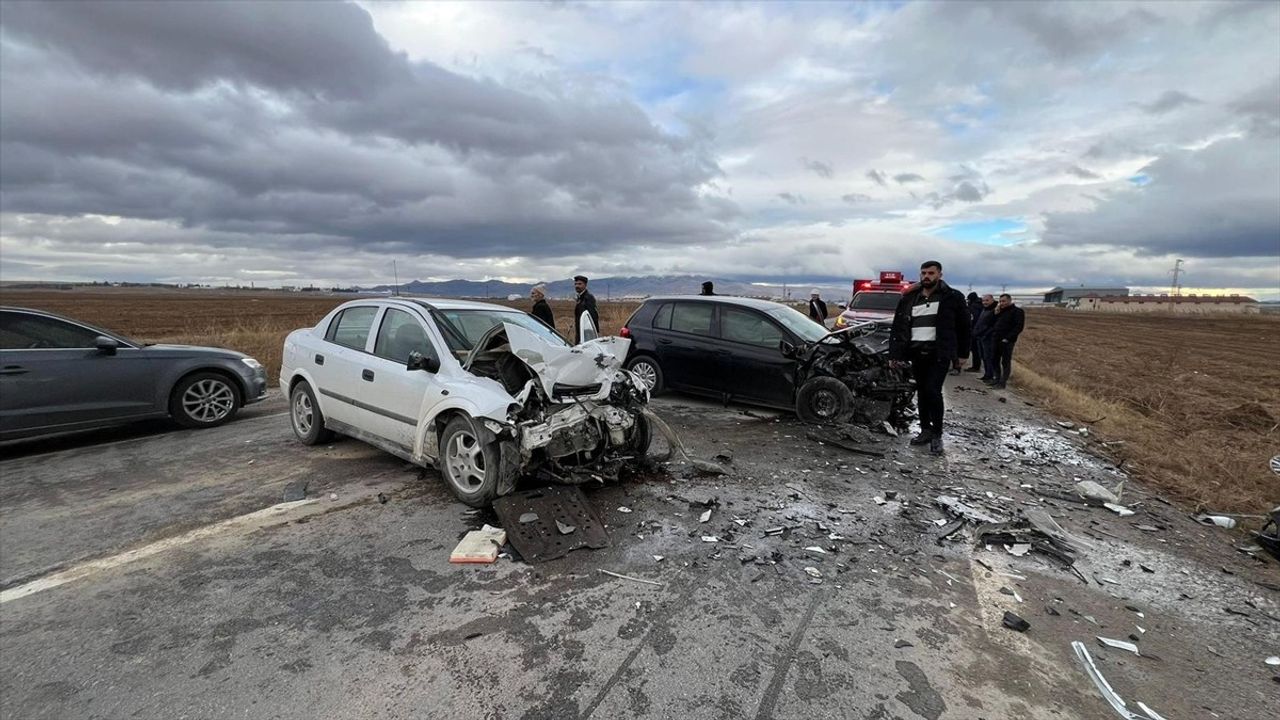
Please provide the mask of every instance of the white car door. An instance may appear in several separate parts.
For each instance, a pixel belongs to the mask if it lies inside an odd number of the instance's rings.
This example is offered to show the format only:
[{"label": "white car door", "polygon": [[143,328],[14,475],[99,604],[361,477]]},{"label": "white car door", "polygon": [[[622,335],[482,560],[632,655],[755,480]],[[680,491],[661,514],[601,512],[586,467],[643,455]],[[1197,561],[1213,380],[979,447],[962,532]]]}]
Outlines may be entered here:
[{"label": "white car door", "polygon": [[388,307],[381,317],[371,353],[363,357],[361,406],[370,432],[408,452],[412,452],[419,418],[424,408],[424,401],[428,404],[436,403],[445,397],[443,383],[435,373],[425,369],[411,370],[405,368],[411,352],[416,352],[434,361],[433,367],[439,369],[441,360],[438,342],[422,317],[408,310]]},{"label": "white car door", "polygon": [[362,380],[367,348],[372,338],[372,330],[380,309],[376,304],[348,306],[334,317],[326,331],[321,347],[308,360],[310,369],[319,387],[315,388],[327,418],[361,429],[363,417],[358,400],[368,383]]}]

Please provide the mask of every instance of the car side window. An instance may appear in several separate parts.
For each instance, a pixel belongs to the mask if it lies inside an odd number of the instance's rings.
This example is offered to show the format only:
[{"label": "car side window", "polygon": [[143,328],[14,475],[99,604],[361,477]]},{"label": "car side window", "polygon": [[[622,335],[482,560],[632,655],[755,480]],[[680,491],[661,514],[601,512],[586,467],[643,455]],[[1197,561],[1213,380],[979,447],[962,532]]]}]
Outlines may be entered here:
[{"label": "car side window", "polygon": [[784,338],[782,332],[771,322],[759,314],[750,311],[726,307],[721,307],[720,335],[724,340],[764,347],[776,348]]},{"label": "car side window", "polygon": [[326,339],[339,345],[364,351],[378,308],[369,306],[358,306],[344,309],[331,323]]},{"label": "car side window", "polygon": [[426,331],[419,320],[409,313],[389,307],[384,315],[375,340],[374,355],[403,364],[407,362],[411,352],[417,351],[424,356],[439,360],[439,357]]},{"label": "car side window", "polygon": [[673,306],[670,329],[674,331],[706,336],[710,336],[712,332],[712,322],[714,307],[711,303],[678,302]]},{"label": "car side window", "polygon": [[671,329],[672,303],[664,303],[658,310],[655,315],[652,323],[652,327],[660,329]]},{"label": "car side window", "polygon": [[34,349],[91,349],[96,347],[95,339],[100,334],[95,331],[52,318],[16,312],[0,312],[0,349],[11,350]]}]

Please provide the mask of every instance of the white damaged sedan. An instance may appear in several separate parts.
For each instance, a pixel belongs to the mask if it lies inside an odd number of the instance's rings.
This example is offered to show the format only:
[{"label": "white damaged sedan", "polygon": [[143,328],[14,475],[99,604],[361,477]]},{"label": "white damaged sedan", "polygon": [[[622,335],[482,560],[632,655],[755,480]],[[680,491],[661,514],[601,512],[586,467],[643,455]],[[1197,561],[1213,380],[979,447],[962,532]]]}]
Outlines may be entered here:
[{"label": "white damaged sedan", "polygon": [[627,460],[645,455],[651,440],[647,386],[622,366],[630,340],[618,337],[595,338],[590,326],[583,333],[588,338],[573,347],[540,321],[517,309],[484,303],[442,299],[381,298],[352,301],[337,307],[314,327],[293,331],[284,343],[280,383],[290,400],[292,430],[301,442],[312,446],[330,441],[334,432],[354,437],[421,466],[436,466],[460,500],[478,508],[513,490],[519,477],[536,472],[559,482],[579,483],[613,477]]}]

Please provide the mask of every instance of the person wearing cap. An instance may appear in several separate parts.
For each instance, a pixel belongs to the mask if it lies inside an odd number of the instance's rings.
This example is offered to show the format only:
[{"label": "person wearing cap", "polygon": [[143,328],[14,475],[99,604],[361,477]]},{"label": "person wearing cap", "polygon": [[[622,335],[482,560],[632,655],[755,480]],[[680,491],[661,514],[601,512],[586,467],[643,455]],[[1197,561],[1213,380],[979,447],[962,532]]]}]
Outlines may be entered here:
[{"label": "person wearing cap", "polygon": [[530,297],[533,301],[531,312],[533,316],[551,328],[555,329],[555,324],[553,312],[546,299],[546,287],[542,283],[533,287],[530,292]]},{"label": "person wearing cap", "polygon": [[713,282],[708,280],[703,282],[701,286],[701,296],[715,296]]},{"label": "person wearing cap", "polygon": [[587,288],[589,280],[586,276],[578,275],[574,277],[574,287],[576,294],[576,299],[574,311],[574,325],[575,329],[574,344],[582,341],[581,317],[584,312],[588,312],[598,334],[599,330],[599,316],[596,299]]},{"label": "person wearing cap", "polygon": [[809,316],[818,323],[824,325],[828,315],[828,311],[826,303],[820,299],[820,294],[817,288],[811,290],[809,302]]}]

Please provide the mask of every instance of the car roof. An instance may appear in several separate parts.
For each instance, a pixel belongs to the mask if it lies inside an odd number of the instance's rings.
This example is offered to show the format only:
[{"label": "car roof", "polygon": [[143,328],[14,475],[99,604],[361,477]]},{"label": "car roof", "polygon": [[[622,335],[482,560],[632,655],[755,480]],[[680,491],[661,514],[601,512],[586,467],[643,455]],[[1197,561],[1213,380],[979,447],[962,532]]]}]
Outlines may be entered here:
[{"label": "car roof", "polygon": [[524,312],[517,308],[493,303],[444,298],[394,296],[392,297],[362,298],[358,301],[388,303],[395,305],[412,306],[442,310],[491,310],[511,312]]},{"label": "car roof", "polygon": [[764,311],[772,310],[781,307],[787,307],[786,304],[764,299],[723,295],[707,296],[695,295],[667,295],[663,296],[654,296],[647,299],[646,303],[665,301],[674,301],[709,302],[739,306],[752,308]]}]

